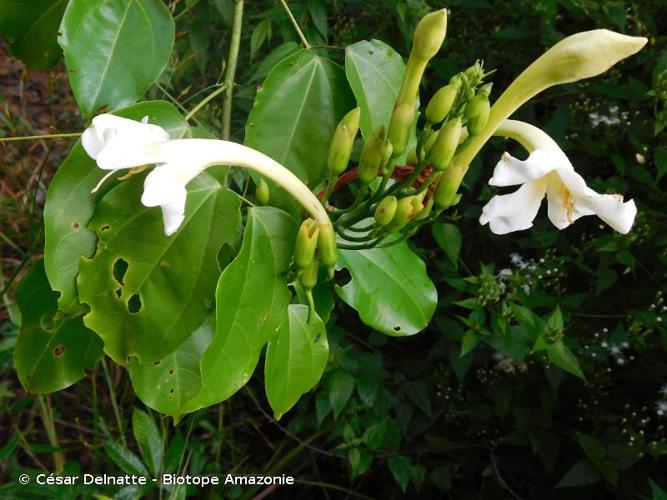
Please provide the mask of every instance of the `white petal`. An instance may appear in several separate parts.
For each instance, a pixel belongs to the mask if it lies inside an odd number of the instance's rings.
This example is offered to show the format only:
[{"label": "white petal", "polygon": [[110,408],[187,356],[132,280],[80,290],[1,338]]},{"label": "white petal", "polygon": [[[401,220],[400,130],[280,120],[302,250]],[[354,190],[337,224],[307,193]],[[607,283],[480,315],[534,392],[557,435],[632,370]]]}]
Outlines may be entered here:
[{"label": "white petal", "polygon": [[560,230],[567,227],[582,216],[591,215],[594,213],[587,207],[579,202],[581,195],[585,192],[586,188],[585,182],[581,176],[572,170],[563,172],[560,171],[551,173],[547,178],[547,188],[548,216],[552,223]]},{"label": "white petal", "polygon": [[491,231],[496,234],[505,234],[511,232],[530,228],[546,192],[546,184],[542,181],[525,182],[516,192],[505,195],[494,196],[485,206],[479,220],[482,225],[489,223]]},{"label": "white petal", "polygon": [[[570,193],[570,200],[563,206],[558,206],[562,201],[556,201],[549,190],[547,194],[549,201],[549,217],[555,225],[561,229],[556,219],[563,223],[563,215],[568,214],[568,222],[563,227],[583,216],[596,214],[613,229],[623,234],[627,234],[632,227],[637,211],[634,201],[624,202],[622,195],[608,194],[599,194],[587,186],[583,178],[574,171],[559,170],[557,174],[560,178],[564,186]],[[552,203],[554,203],[554,216],[552,218]],[[560,200],[565,199],[561,195]]]},{"label": "white petal", "polygon": [[184,183],[179,179],[175,177],[173,169],[166,165],[155,168],[149,173],[144,182],[144,189],[141,200],[144,206],[151,207],[160,206],[162,210],[165,232],[168,236],[176,232],[185,218],[185,207],[187,195],[187,191]]},{"label": "white petal", "polygon": [[98,155],[104,146],[104,140],[97,132],[93,127],[88,127],[83,133],[81,139],[83,148],[89,156],[93,159],[97,159]]},{"label": "white petal", "polygon": [[573,168],[566,156],[560,151],[550,151],[539,149],[532,152],[526,160],[520,160],[511,156],[507,153],[504,153],[495,168],[493,176],[489,181],[489,185],[500,186],[509,186],[521,184],[544,177],[552,171],[556,169]]},{"label": "white petal", "polygon": [[92,126],[84,131],[82,141],[84,148],[91,157],[96,160],[100,168],[112,170],[139,166],[160,161],[159,149],[155,147],[165,143],[170,139],[168,133],[159,126],[128,119],[109,114],[97,115],[93,120]]}]

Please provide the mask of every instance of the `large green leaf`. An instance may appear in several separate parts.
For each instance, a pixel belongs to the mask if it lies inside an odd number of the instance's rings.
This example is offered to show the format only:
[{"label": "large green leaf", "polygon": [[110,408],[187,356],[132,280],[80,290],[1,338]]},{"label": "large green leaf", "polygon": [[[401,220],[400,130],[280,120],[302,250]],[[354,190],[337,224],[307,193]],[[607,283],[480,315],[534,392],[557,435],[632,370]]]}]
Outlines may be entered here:
[{"label": "large green leaf", "polygon": [[176,350],[212,312],[215,287],[219,273],[218,254],[223,244],[234,240],[240,228],[240,201],[236,195],[222,186],[208,174],[204,173],[189,183],[185,219],[176,235],[165,236],[160,208],[145,208],[140,204],[144,175],[137,175],[119,184],[102,199],[89,226],[98,236],[97,251],[91,259],[82,258],[77,282],[81,301],[92,309],[84,318],[84,323],[105,341],[105,352],[117,362],[125,365],[133,355],[142,363],[153,362]]},{"label": "large green leaf", "polygon": [[291,295],[288,289],[286,276],[293,251],[297,228],[294,220],[284,212],[271,207],[255,207],[248,211],[248,221],[241,249],[234,261],[227,266],[220,277],[216,292],[216,330],[213,340],[201,358],[201,391],[188,405],[188,412],[226,400],[249,380],[259,359],[261,349],[277,332],[282,321],[286,320],[285,312],[289,304]]},{"label": "large green leaf", "polygon": [[22,325],[14,350],[14,363],[21,383],[25,389],[31,392],[42,393],[55,392],[71,385],[84,377],[84,369],[93,370],[95,365],[102,355],[102,341],[91,331],[84,326],[80,317],[72,319],[64,319],[57,316],[57,294],[52,291],[46,277],[43,261],[39,260],[22,280],[17,289],[17,296],[22,315]]},{"label": "large green leaf", "polygon": [[0,32],[8,46],[10,54],[22,60],[30,69],[41,70],[47,70],[57,63],[63,53],[57,43],[58,29],[67,4],[67,0],[0,0]]},{"label": "large green leaf", "polygon": [[[105,174],[86,153],[78,141],[58,170],[49,187],[44,213],[45,233],[45,266],[47,275],[54,290],[60,293],[59,304],[60,311],[70,311],[78,305],[76,280],[79,270],[79,256],[90,257],[95,252],[96,236],[86,228],[94,212],[96,203],[103,193],[98,193],[97,197],[90,193],[93,188]],[[148,115],[150,123],[159,125],[167,130],[172,138],[181,138],[188,130],[187,124],[173,105],[163,101],[154,101],[132,105],[114,114],[138,120]],[[113,182],[109,181],[107,186],[111,186]]]},{"label": "large green leaf", "polygon": [[265,370],[265,386],[267,397],[277,419],[294,406],[300,397],[314,387],[320,379],[327,364],[329,351],[325,326],[321,319],[315,314],[308,322],[308,306],[291,304],[287,312],[289,321],[283,323],[277,335],[269,341],[266,353]]},{"label": "large green leaf", "polygon": [[174,44],[175,24],[169,10],[162,0],[70,0],[61,23],[59,41],[64,50],[71,85],[75,96],[83,113],[89,116],[96,113],[102,108],[115,109],[140,99],[162,72],[166,65]]},{"label": "large green leaf", "polygon": [[405,65],[400,55],[390,46],[379,40],[373,40],[360,42],[347,46],[345,54],[345,69],[346,75],[358,105],[361,109],[360,126],[363,136],[367,138],[376,129],[383,124],[388,125],[405,70]]},{"label": "large green leaf", "polygon": [[323,58],[308,50],[302,50],[281,61],[271,72],[257,93],[254,106],[247,120],[245,140],[247,145],[263,152],[290,169],[302,180],[314,186],[324,178],[329,143],[338,122],[347,111],[353,107],[353,101],[342,69],[330,60]]},{"label": "large green leaf", "polygon": [[404,242],[387,248],[363,250],[340,250],[337,268],[349,268],[352,280],[342,287],[337,286],[336,290],[341,299],[359,312],[361,320],[369,326],[385,334],[395,336],[405,336],[417,333],[426,327],[435,310],[437,302],[437,290],[427,275],[424,262]]},{"label": "large green leaf", "polygon": [[177,350],[161,359],[142,364],[133,358],[128,365],[129,372],[135,393],[150,408],[178,419],[185,411],[186,405],[201,389],[200,358],[212,339],[214,328],[214,322],[212,318],[203,323]]}]

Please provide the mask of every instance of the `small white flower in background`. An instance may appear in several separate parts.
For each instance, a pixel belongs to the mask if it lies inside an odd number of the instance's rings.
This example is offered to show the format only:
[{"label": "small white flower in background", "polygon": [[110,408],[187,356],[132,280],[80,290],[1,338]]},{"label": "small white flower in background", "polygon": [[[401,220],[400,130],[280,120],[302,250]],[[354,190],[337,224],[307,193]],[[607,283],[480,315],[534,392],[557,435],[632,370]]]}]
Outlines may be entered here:
[{"label": "small white flower in background", "polygon": [[656,413],[660,416],[667,414],[667,401],[660,401],[656,402]]},{"label": "small white flower in background", "polygon": [[596,215],[618,232],[625,234],[631,229],[637,210],[633,200],[624,202],[621,195],[599,194],[586,186],[584,179],[578,174],[562,151],[538,149],[531,153],[526,160],[519,160],[505,153],[495,167],[493,176],[489,181],[490,185],[503,187],[521,185],[518,190],[510,194],[494,196],[484,207],[480,220],[481,224],[489,224],[491,231],[497,234],[502,234],[530,228],[545,196],[548,202],[548,217],[558,229],[564,229],[582,216]]}]

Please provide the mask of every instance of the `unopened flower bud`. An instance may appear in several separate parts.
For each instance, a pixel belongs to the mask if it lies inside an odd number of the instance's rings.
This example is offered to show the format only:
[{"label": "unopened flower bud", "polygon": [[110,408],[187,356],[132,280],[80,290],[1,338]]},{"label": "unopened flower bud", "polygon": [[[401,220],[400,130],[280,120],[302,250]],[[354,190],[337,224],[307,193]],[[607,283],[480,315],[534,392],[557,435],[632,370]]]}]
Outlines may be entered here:
[{"label": "unopened flower bud", "polygon": [[395,196],[387,196],[378,203],[375,212],[375,220],[379,225],[384,226],[390,223],[394,216],[396,212],[398,201]]},{"label": "unopened flower bud", "polygon": [[389,161],[393,156],[393,147],[392,143],[387,139],[382,146],[382,160],[383,174],[391,174],[395,167],[395,163]]},{"label": "unopened flower bud", "polygon": [[268,205],[270,198],[270,191],[268,185],[264,179],[260,179],[259,183],[257,185],[255,193],[256,199],[259,205]]},{"label": "unopened flower bud", "polygon": [[337,249],[336,236],[333,226],[330,222],[320,226],[318,244],[320,261],[327,269],[329,278],[333,278],[334,269],[337,259]]},{"label": "unopened flower bud", "polygon": [[365,143],[362,150],[358,167],[358,179],[364,185],[370,184],[377,176],[383,160],[383,149],[385,141],[385,127],[383,125],[374,131]]},{"label": "unopened flower bud", "polygon": [[347,167],[349,161],[355,138],[359,129],[360,113],[360,108],[357,107],[346,114],[337,126],[330,144],[328,155],[327,165],[329,176],[337,176],[344,172]]},{"label": "unopened flower bud", "polygon": [[298,269],[302,269],[310,265],[316,250],[318,243],[318,238],[320,229],[316,221],[310,218],[303,221],[297,234],[294,257],[294,263]]},{"label": "unopened flower bud", "polygon": [[310,263],[299,272],[298,276],[299,282],[306,291],[312,290],[317,283],[318,275],[319,263],[319,259],[317,254],[315,254]]},{"label": "unopened flower bud", "polygon": [[447,21],[447,9],[442,9],[426,15],[420,20],[415,30],[413,38],[413,46],[412,51],[415,57],[425,60],[429,60],[435,56],[440,49],[444,41],[446,35]]},{"label": "unopened flower bud", "polygon": [[425,205],[423,205],[423,208],[417,215],[413,220],[418,221],[426,219],[430,214],[432,210],[434,203],[433,197],[432,197],[427,200],[427,201]]},{"label": "unopened flower bud", "polygon": [[417,155],[417,148],[413,147],[409,152],[407,156],[406,161],[408,165],[415,165],[419,162]]},{"label": "unopened flower bud", "polygon": [[434,205],[440,209],[445,209],[457,203],[458,199],[460,199],[460,195],[457,194],[458,184],[450,179],[445,175],[441,175],[433,195]]},{"label": "unopened flower bud", "polygon": [[386,225],[386,230],[390,232],[402,229],[410,220],[419,214],[423,208],[420,198],[415,195],[402,198],[398,200],[396,210],[394,216],[388,225]]},{"label": "unopened flower bud", "polygon": [[447,85],[438,90],[431,99],[428,104],[425,111],[425,116],[428,123],[435,124],[439,123],[444,120],[451,110],[454,103],[455,103],[458,92],[458,88],[453,85]]},{"label": "unopened flower bud", "polygon": [[456,117],[448,121],[440,130],[434,143],[429,152],[429,162],[435,170],[444,170],[450,163],[457,149],[462,129],[462,123],[460,118]]},{"label": "unopened flower bud", "polygon": [[416,98],[408,102],[399,103],[395,106],[392,114],[388,131],[388,138],[393,147],[393,157],[401,156],[407,147],[411,128],[415,118],[416,112]]},{"label": "unopened flower bud", "polygon": [[488,121],[490,110],[490,105],[487,95],[477,94],[474,98],[470,100],[466,106],[464,114],[465,118],[468,120],[466,125],[468,132],[472,135],[478,135],[484,128]]}]

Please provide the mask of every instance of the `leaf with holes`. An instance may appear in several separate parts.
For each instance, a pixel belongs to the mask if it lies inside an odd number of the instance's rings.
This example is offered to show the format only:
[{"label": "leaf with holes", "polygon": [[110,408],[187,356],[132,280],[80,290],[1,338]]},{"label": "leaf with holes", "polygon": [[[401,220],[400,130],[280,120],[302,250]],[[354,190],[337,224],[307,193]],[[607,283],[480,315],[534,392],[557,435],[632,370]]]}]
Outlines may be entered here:
[{"label": "leaf with holes", "polygon": [[248,210],[248,222],[239,254],[225,269],[220,277],[216,292],[216,331],[211,343],[202,356],[200,367],[202,390],[187,406],[188,412],[220,402],[230,397],[249,380],[258,362],[262,348],[276,333],[286,318],[285,312],[290,302],[291,294],[288,288],[286,275],[293,252],[297,228],[295,221],[287,213],[271,207],[255,207]]},{"label": "leaf with holes", "polygon": [[361,41],[347,47],[345,53],[345,72],[358,105],[361,109],[360,126],[363,136],[367,138],[376,129],[383,124],[388,125],[405,70],[405,65],[400,55],[390,46],[379,40]]},{"label": "leaf with holes", "polygon": [[84,370],[93,370],[97,362],[102,356],[102,341],[91,331],[84,326],[80,317],[72,319],[64,319],[57,316],[57,294],[52,291],[46,277],[43,261],[36,262],[17,287],[17,296],[22,315],[22,326],[14,350],[14,363],[21,383],[27,391],[38,393],[49,393],[68,387],[84,377]]},{"label": "leaf with holes", "polygon": [[175,35],[175,24],[170,12],[162,0],[70,0],[61,23],[59,43],[63,48],[72,89],[83,114],[89,116],[97,113],[102,108],[115,109],[139,100],[164,70],[173,47]]},{"label": "leaf with holes", "polygon": [[172,353],[160,359],[140,364],[136,359],[132,359],[128,365],[129,372],[133,387],[136,394],[142,402],[152,409],[171,416],[177,421],[184,413],[186,404],[199,392],[201,385],[201,378],[199,369],[201,356],[210,343],[215,326],[213,318],[206,320],[187,340]]},{"label": "leaf with holes", "polygon": [[364,323],[382,333],[393,336],[405,336],[417,333],[427,326],[435,310],[437,302],[437,290],[427,274],[425,264],[404,242],[387,248],[363,250],[340,250],[337,269],[348,268],[353,279],[343,287],[337,286],[336,290],[341,299],[358,311],[361,319]]},{"label": "leaf with holes", "polygon": [[266,353],[264,376],[267,397],[277,419],[294,406],[301,396],[314,387],[321,378],[327,363],[329,351],[325,326],[320,318],[316,315],[308,322],[308,306],[293,304],[288,307],[288,320],[283,323],[277,335],[269,341]]},{"label": "leaf with holes", "polygon": [[91,310],[84,318],[84,323],[105,341],[105,352],[118,363],[125,364],[135,355],[140,363],[153,362],[176,350],[212,312],[216,282],[219,274],[218,253],[224,243],[232,241],[240,229],[240,202],[238,196],[222,186],[208,174],[203,173],[189,183],[185,219],[177,234],[165,236],[160,208],[146,208],[140,204],[144,175],[136,175],[113,188],[101,201],[89,226],[98,236],[97,251],[91,259],[82,258],[78,282],[81,302],[87,304]]},{"label": "leaf with holes", "polygon": [[[76,277],[79,272],[79,256],[91,257],[95,250],[96,237],[94,233],[86,228],[94,212],[97,201],[114,183],[108,180],[104,190],[95,196],[90,192],[105,174],[85,152],[79,140],[73,148],[65,161],[60,167],[51,182],[48,191],[44,213],[45,235],[45,266],[47,275],[54,290],[60,293],[58,304],[60,310],[76,312],[79,303],[76,286]],[[174,106],[163,101],[154,101],[132,105],[113,114],[138,120],[148,116],[150,123],[159,125],[169,132],[171,138],[182,138],[188,131],[188,126]]]},{"label": "leaf with holes", "polygon": [[343,70],[335,63],[308,50],[302,50],[281,61],[271,72],[257,93],[254,105],[246,125],[245,144],[263,152],[290,169],[302,180],[314,186],[324,178],[328,148],[336,125],[343,115],[353,107],[353,102]]},{"label": "leaf with holes", "polygon": [[58,30],[67,4],[67,0],[0,0],[0,32],[8,46],[11,55],[20,59],[32,70],[48,70],[58,62],[62,55],[62,51],[57,42]]}]

